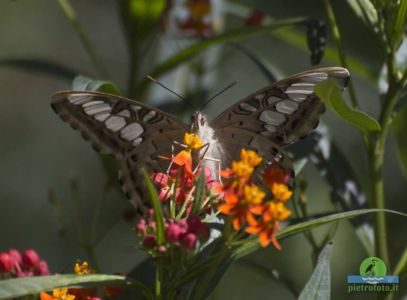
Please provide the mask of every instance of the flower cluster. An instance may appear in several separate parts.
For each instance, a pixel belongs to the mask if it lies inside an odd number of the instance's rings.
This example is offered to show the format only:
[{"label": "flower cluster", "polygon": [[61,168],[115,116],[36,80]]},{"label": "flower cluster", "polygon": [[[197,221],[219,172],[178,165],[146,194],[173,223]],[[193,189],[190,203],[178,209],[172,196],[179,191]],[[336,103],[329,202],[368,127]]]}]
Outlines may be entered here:
[{"label": "flower cluster", "polygon": [[281,247],[277,241],[275,236],[280,227],[279,222],[285,221],[291,214],[290,210],[286,208],[285,203],[291,198],[292,194],[288,184],[290,178],[286,171],[282,166],[275,162],[269,165],[264,171],[264,180],[265,184],[270,190],[270,197],[266,197],[266,193],[257,185],[252,182],[251,178],[255,170],[263,160],[254,151],[242,149],[241,154],[240,161],[233,161],[231,167],[221,172],[222,177],[228,180],[220,189],[224,196],[224,202],[219,204],[219,209],[223,214],[232,216],[232,224],[235,231],[243,229],[250,234],[258,234],[260,243],[264,248],[272,242],[276,248],[281,249]]},{"label": "flower cluster", "polygon": [[[155,220],[154,211],[151,210],[147,217],[139,220],[135,228],[137,234],[141,240],[144,248],[148,249],[149,253],[154,256],[163,255],[170,249],[184,249],[188,251],[195,250],[198,245],[202,245],[209,237],[210,230],[208,225],[202,222],[202,216],[211,211],[211,208],[216,207],[218,196],[211,191],[219,182],[213,178],[210,169],[203,167],[199,167],[199,162],[193,162],[193,154],[197,154],[200,149],[204,146],[202,141],[198,135],[191,133],[185,133],[182,146],[184,147],[181,151],[175,154],[171,158],[165,157],[160,158],[170,160],[170,162],[167,172],[152,173],[150,176],[158,191],[158,196],[163,208],[164,214],[163,218],[166,243],[158,245],[157,240],[157,230]],[[204,182],[204,192],[200,195],[202,200],[197,211],[192,212],[196,198],[196,188],[198,180],[203,176]]]},{"label": "flower cluster", "polygon": [[49,271],[47,263],[43,260],[40,257],[35,250],[31,249],[27,249],[21,254],[17,249],[11,249],[6,252],[0,253],[0,273],[4,276],[8,275],[14,277],[21,277],[34,276],[49,275]]},{"label": "flower cluster", "polygon": [[198,242],[203,243],[208,240],[210,232],[209,226],[201,221],[201,219],[197,216],[192,215],[179,220],[170,218],[165,218],[165,229],[166,245],[158,245],[156,237],[156,228],[154,220],[153,212],[151,209],[147,223],[145,219],[141,219],[136,226],[136,234],[142,239],[142,243],[145,248],[149,250],[149,252],[155,256],[161,253],[165,253],[169,249],[179,248],[189,250],[194,250],[196,247]]}]

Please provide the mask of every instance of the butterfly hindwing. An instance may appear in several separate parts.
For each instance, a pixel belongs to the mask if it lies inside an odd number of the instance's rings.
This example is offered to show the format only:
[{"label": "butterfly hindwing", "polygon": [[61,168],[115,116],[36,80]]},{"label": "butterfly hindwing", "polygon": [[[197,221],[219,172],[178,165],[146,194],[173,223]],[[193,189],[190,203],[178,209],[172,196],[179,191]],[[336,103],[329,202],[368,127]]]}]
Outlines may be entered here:
[{"label": "butterfly hindwing", "polygon": [[313,70],[295,75],[274,83],[260,90],[238,102],[219,115],[211,124],[214,129],[227,128],[239,128],[265,137],[269,140],[281,146],[288,145],[305,136],[318,125],[320,115],[324,112],[325,108],[323,103],[319,99],[313,91],[316,84],[330,78],[335,79],[342,88],[346,86],[349,78],[349,73],[346,69],[339,67],[332,67]]}]

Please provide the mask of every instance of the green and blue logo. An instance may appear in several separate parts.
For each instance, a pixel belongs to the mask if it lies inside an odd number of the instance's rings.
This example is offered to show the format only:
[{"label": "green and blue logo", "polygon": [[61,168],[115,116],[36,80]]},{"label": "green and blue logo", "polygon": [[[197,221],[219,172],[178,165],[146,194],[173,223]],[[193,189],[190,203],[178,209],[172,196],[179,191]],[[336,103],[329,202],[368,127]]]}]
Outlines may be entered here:
[{"label": "green and blue logo", "polygon": [[399,276],[393,276],[387,275],[387,267],[384,261],[377,257],[368,257],[360,263],[359,271],[360,275],[348,275],[348,292],[390,292],[394,292],[398,291],[399,283]]}]

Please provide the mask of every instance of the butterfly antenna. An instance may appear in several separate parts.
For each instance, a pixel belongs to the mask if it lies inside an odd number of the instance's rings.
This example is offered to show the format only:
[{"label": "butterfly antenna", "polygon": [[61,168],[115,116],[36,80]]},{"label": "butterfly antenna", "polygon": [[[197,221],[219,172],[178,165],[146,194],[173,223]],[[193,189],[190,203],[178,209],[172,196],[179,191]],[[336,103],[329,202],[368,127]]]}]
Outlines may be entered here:
[{"label": "butterfly antenna", "polygon": [[203,111],[206,106],[213,100],[218,96],[223,93],[227,90],[234,86],[236,83],[237,85],[237,81],[235,81],[233,82],[219,92],[217,93],[205,102],[203,106],[200,110],[201,111]]},{"label": "butterfly antenna", "polygon": [[149,75],[147,75],[148,80],[149,79],[163,88],[180,98],[180,99],[184,101],[189,105],[190,105],[193,110],[196,110],[196,108],[192,103],[182,96],[176,92],[167,87],[163,84],[158,81]]}]

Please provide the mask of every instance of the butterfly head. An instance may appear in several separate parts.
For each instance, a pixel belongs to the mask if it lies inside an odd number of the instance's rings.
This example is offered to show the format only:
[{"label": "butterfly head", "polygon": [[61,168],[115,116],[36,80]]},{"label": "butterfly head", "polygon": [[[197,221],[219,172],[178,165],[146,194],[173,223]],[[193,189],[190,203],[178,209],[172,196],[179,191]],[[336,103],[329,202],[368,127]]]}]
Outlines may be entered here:
[{"label": "butterfly head", "polygon": [[206,115],[198,111],[191,116],[190,131],[191,132],[197,133],[202,131],[204,128],[208,127],[208,121]]}]

